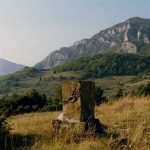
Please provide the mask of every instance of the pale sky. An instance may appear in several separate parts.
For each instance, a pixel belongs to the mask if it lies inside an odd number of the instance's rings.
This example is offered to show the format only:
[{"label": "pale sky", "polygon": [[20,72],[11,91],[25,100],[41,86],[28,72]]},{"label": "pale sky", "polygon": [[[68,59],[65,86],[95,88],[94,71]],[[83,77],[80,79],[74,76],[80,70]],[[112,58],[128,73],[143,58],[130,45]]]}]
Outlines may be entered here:
[{"label": "pale sky", "polygon": [[26,65],[32,66],[47,56],[51,52],[60,48],[64,46],[69,46],[76,41],[80,40],[84,38],[89,38],[103,29],[107,28],[115,24],[125,20],[132,17],[137,16],[145,18],[150,18],[150,0],[0,0],[0,58],[6,59],[14,62]]}]

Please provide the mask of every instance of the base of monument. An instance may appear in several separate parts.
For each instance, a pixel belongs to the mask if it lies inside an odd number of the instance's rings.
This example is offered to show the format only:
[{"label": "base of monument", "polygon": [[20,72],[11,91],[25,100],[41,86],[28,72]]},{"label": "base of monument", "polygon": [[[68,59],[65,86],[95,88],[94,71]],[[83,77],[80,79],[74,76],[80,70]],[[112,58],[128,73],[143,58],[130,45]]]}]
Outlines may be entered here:
[{"label": "base of monument", "polygon": [[106,135],[106,133],[103,128],[103,125],[101,124],[99,119],[94,119],[93,123],[94,121],[95,130],[95,134],[104,135]]},{"label": "base of monument", "polygon": [[65,127],[66,129],[66,127],[70,127],[78,129],[79,133],[84,133],[89,132],[96,135],[100,135],[101,136],[106,135],[106,134],[103,128],[103,125],[101,124],[99,119],[94,119],[89,121],[91,122],[68,122],[56,119],[52,120],[53,131],[54,130],[56,132],[61,132],[61,129]]}]

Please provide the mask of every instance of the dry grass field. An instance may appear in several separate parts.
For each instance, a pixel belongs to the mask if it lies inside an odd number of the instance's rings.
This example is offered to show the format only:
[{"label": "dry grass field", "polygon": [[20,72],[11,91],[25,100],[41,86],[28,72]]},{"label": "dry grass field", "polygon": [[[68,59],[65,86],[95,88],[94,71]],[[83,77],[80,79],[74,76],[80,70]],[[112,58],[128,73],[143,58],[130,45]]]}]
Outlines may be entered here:
[{"label": "dry grass field", "polygon": [[95,138],[91,137],[77,143],[72,140],[75,133],[74,129],[65,129],[56,135],[54,133],[52,129],[51,120],[57,116],[58,116],[60,112],[35,113],[14,116],[10,117],[8,120],[9,125],[12,129],[11,133],[14,134],[28,135],[33,134],[36,136],[34,144],[28,149],[37,150],[64,150],[62,149],[69,150],[100,150],[102,149],[107,150],[112,149],[116,150],[120,148],[120,141],[123,140],[127,141],[129,147],[124,147],[124,149],[143,150],[150,150],[150,97],[132,97],[128,96],[119,100],[100,105],[99,107],[96,107],[96,118],[99,118],[102,124],[107,126],[106,132],[109,134],[105,137]]}]

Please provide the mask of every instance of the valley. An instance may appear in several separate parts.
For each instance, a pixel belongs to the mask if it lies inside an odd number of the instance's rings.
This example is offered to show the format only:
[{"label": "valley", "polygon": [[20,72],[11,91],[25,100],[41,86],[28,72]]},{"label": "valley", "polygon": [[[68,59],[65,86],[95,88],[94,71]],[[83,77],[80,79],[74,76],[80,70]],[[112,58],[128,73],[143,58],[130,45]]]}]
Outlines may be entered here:
[{"label": "valley", "polygon": [[[148,150],[150,146],[150,111],[149,107],[150,103],[150,19],[146,19],[138,17],[133,17],[111,27],[101,31],[87,39],[83,39],[74,43],[69,47],[63,47],[51,53],[44,59],[36,64],[32,67],[28,67],[0,59],[0,149],[33,150],[64,150],[97,150],[101,149],[112,150],[124,150],[128,149],[135,150],[141,149]],[[66,108],[70,109],[70,115],[78,113],[80,114],[79,120],[74,120],[74,118],[65,118],[65,114]],[[101,130],[101,134],[96,133],[96,125],[99,124]],[[71,81],[65,84],[65,90],[62,89],[64,81]],[[67,100],[66,102],[63,98],[63,95]]]}]

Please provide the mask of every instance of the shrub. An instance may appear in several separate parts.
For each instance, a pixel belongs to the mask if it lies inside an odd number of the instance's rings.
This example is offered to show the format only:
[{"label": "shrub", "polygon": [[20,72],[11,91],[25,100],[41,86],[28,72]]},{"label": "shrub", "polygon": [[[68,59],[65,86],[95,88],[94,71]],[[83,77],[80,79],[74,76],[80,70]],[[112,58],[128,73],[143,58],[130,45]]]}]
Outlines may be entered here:
[{"label": "shrub", "polygon": [[103,95],[104,92],[103,91],[101,88],[102,87],[96,87],[95,95],[96,105],[99,105],[107,101],[106,97],[104,96]]},{"label": "shrub", "polygon": [[31,112],[37,111],[44,107],[47,104],[47,100],[45,95],[43,95],[39,94],[36,90],[32,90],[31,92],[25,95],[21,95],[17,94],[16,93],[9,97],[10,98],[0,100],[0,109],[2,109],[4,113],[8,115],[7,116],[11,115],[12,114],[17,114]]},{"label": "shrub", "polygon": [[139,96],[150,96],[150,83],[145,84],[147,85],[141,85],[134,90],[132,91],[132,95]]},{"label": "shrub", "polygon": [[122,89],[119,88],[115,96],[113,97],[116,99],[118,99],[123,96],[123,92]]}]

